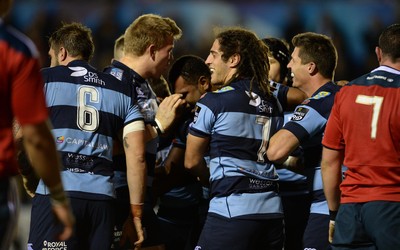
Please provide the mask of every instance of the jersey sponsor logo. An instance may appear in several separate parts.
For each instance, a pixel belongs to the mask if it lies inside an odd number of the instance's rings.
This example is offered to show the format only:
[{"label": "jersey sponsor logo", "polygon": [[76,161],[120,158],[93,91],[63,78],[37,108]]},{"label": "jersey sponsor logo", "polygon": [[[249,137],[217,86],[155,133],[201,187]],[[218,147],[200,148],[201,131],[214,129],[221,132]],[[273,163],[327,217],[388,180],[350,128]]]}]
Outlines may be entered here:
[{"label": "jersey sponsor logo", "polygon": [[67,250],[68,248],[66,242],[62,241],[44,241],[43,244],[44,248],[41,249],[43,250]]},{"label": "jersey sponsor logo", "polygon": [[98,78],[98,77],[97,73],[91,72],[89,71],[87,75],[84,76],[84,80],[85,82],[94,83],[104,86],[106,85],[104,81],[102,79]]},{"label": "jersey sponsor logo", "polygon": [[245,91],[246,93],[250,98],[249,105],[256,107],[260,105],[261,103],[261,99],[257,94],[251,93],[247,91]]},{"label": "jersey sponsor logo", "polygon": [[331,93],[326,91],[322,91],[320,92],[309,99],[314,99],[318,100],[319,99],[324,98],[330,95]]},{"label": "jersey sponsor logo", "polygon": [[64,143],[64,142],[68,144],[83,145],[83,146],[97,149],[108,150],[109,148],[109,146],[107,144],[97,143],[92,142],[82,139],[68,137],[64,138],[64,136],[59,136],[58,138],[57,136],[56,142],[60,144],[60,143]]},{"label": "jersey sponsor logo", "polygon": [[75,72],[71,73],[71,76],[76,77],[84,77],[84,82],[94,83],[105,86],[105,82],[101,79],[98,77],[97,73],[88,71],[87,69],[83,67],[78,66],[76,67],[69,67],[70,71],[71,70]]},{"label": "jersey sponsor logo", "polygon": [[309,109],[304,107],[300,107],[296,109],[291,119],[291,121],[300,121],[305,117],[309,110]]},{"label": "jersey sponsor logo", "polygon": [[272,114],[273,108],[264,100],[262,100],[260,106],[259,104],[258,108],[262,114],[263,113]]},{"label": "jersey sponsor logo", "polygon": [[388,82],[392,82],[395,81],[391,78],[385,77],[387,76],[377,75],[372,75],[374,76],[369,76],[365,79],[370,80],[378,79],[383,80],[384,80]]},{"label": "jersey sponsor logo", "polygon": [[199,112],[200,114],[201,108],[200,107],[196,105],[194,115],[193,124],[195,124],[198,118]]},{"label": "jersey sponsor logo", "polygon": [[121,69],[117,68],[112,68],[110,72],[111,76],[112,75],[119,80],[122,80],[123,72],[125,72]]},{"label": "jersey sponsor logo", "polygon": [[229,91],[234,90],[234,88],[230,86],[226,86],[218,90],[215,90],[214,93],[220,93]]},{"label": "jersey sponsor logo", "polygon": [[262,189],[266,189],[272,187],[274,184],[274,182],[267,180],[257,179],[253,178],[249,178],[249,188],[255,190]]},{"label": "jersey sponsor logo", "polygon": [[[78,166],[79,170],[80,168],[79,172],[87,172],[84,170],[81,169],[83,168],[88,168],[93,167],[94,163],[93,157],[92,157],[85,155],[80,154],[68,153],[65,159],[69,166],[69,167],[74,166]],[[69,169],[71,172],[78,172]]]},{"label": "jersey sponsor logo", "polygon": [[248,92],[249,91],[245,91],[247,95],[251,98],[249,102],[249,105],[256,107],[258,107],[259,112],[264,113],[271,114],[273,110],[273,109],[269,104],[267,101],[261,99],[257,94]]},{"label": "jersey sponsor logo", "polygon": [[78,66],[76,67],[69,67],[70,71],[71,70],[75,72],[71,73],[71,76],[76,77],[80,77],[86,75],[88,73],[87,69],[83,67]]}]

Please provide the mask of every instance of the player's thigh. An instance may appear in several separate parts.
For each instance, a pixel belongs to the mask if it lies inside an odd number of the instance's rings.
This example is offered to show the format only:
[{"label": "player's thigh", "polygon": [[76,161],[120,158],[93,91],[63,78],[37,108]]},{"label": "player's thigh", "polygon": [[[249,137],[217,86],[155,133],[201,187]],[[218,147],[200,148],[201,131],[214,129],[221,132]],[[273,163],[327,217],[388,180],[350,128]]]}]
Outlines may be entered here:
[{"label": "player's thigh", "polygon": [[345,249],[360,249],[371,250],[376,249],[373,243],[365,230],[364,226],[361,219],[362,218],[361,211],[363,204],[353,204],[341,204],[335,222],[335,230],[332,245],[332,249],[338,250]]},{"label": "player's thigh", "polygon": [[313,213],[310,213],[305,231],[303,237],[303,245],[304,249],[314,249],[323,250],[330,249],[330,245],[328,240],[329,222],[329,215]]},{"label": "player's thigh", "polygon": [[49,195],[44,195],[36,194],[32,200],[31,218],[30,225],[30,230],[28,242],[28,250],[34,249],[33,250],[45,248],[62,248],[62,247],[73,250],[76,249],[78,250],[80,245],[78,241],[79,237],[79,228],[78,224],[80,220],[78,215],[76,214],[76,210],[74,207],[75,203],[71,201],[72,210],[77,222],[77,223],[74,229],[74,233],[71,238],[67,241],[59,241],[56,236],[63,230],[63,226],[57,222],[53,214]]},{"label": "player's thigh", "polygon": [[90,218],[90,225],[88,234],[89,244],[91,250],[106,250],[110,249],[113,241],[113,231],[115,224],[115,200],[99,200],[95,201],[91,200],[88,200],[86,206],[86,216]]}]

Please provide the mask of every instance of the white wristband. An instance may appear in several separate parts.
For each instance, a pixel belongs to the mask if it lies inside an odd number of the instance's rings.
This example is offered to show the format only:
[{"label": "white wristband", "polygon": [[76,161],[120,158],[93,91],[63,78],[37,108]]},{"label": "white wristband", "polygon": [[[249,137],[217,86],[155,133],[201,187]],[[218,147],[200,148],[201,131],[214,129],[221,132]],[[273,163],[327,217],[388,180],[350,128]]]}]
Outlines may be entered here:
[{"label": "white wristband", "polygon": [[163,133],[165,132],[165,131],[161,124],[158,120],[159,119],[155,118],[155,122],[158,126],[162,134]]}]

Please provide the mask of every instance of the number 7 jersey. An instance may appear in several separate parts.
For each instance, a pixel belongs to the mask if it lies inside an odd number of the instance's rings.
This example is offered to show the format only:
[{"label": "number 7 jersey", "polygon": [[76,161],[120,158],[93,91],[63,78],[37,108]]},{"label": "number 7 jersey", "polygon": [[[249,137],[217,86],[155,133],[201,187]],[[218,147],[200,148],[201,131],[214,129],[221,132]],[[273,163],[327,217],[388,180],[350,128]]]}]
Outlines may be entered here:
[{"label": "number 7 jersey", "polygon": [[325,132],[323,143],[325,147],[337,150],[345,150],[345,156],[344,163],[348,168],[341,186],[342,194],[341,203],[356,202],[366,202],[376,200],[400,201],[399,185],[400,181],[400,71],[385,66],[381,66],[373,71],[350,82],[336,95],[334,105]]}]

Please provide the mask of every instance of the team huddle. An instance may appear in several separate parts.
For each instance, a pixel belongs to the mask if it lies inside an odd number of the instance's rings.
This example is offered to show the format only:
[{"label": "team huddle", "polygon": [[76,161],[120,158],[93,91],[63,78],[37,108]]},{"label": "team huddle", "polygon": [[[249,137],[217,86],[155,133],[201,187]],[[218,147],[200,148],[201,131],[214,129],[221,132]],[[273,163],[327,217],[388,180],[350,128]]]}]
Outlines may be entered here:
[{"label": "team huddle", "polygon": [[320,33],[306,32],[295,35],[290,44],[281,39],[269,37],[261,39],[252,31],[241,27],[229,27],[214,29],[215,38],[206,59],[190,54],[173,59],[174,43],[182,37],[182,30],[172,18],[151,14],[143,14],[135,19],[115,42],[114,57],[106,69],[96,69],[89,63],[95,51],[91,30],[80,23],[64,23],[49,36],[50,66],[39,70],[38,53],[28,38],[1,22],[0,27],[0,48],[2,65],[6,65],[0,74],[0,101],[7,110],[1,113],[0,142],[0,206],[9,212],[0,214],[0,249],[9,249],[17,213],[7,205],[16,201],[15,176],[22,176],[24,187],[32,199],[31,219],[27,249],[98,249],[237,250],[271,249],[276,250],[319,249],[400,249],[400,105],[400,24],[392,24],[382,31],[375,51],[380,67],[341,86],[334,78],[339,55],[331,38]]}]

